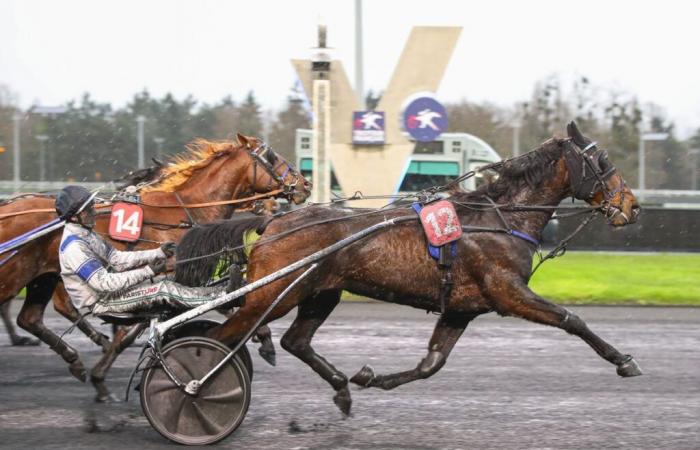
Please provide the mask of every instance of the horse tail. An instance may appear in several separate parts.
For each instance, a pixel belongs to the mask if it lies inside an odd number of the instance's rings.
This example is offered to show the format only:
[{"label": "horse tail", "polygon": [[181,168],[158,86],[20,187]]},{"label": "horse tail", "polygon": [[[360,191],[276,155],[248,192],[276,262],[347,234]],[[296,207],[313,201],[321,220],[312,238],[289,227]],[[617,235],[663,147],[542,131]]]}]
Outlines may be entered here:
[{"label": "horse tail", "polygon": [[229,220],[196,226],[185,234],[177,247],[176,256],[177,261],[175,273],[175,281],[188,286],[202,286],[207,284],[218,271],[235,263],[241,264],[246,262],[245,252],[242,247],[245,233],[252,229],[258,229],[269,219],[263,216],[257,216],[250,214],[242,214]]}]

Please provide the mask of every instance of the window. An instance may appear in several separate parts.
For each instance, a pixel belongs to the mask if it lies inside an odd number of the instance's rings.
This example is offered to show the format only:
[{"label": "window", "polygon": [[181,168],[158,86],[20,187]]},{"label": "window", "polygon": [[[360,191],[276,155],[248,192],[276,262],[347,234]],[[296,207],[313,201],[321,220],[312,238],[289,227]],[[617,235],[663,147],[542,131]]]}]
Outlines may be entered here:
[{"label": "window", "polygon": [[451,161],[411,161],[406,175],[403,180],[399,190],[408,192],[417,191],[434,186],[445,184],[459,175],[459,163]]},{"label": "window", "polygon": [[[313,167],[313,162],[312,158],[301,158],[300,161],[299,169],[302,175],[309,181],[313,183],[312,175]],[[331,190],[340,191],[341,189],[334,172],[333,168],[331,166]]]},{"label": "window", "polygon": [[432,141],[430,142],[416,142],[413,153],[416,154],[443,154],[444,152],[443,141]]}]

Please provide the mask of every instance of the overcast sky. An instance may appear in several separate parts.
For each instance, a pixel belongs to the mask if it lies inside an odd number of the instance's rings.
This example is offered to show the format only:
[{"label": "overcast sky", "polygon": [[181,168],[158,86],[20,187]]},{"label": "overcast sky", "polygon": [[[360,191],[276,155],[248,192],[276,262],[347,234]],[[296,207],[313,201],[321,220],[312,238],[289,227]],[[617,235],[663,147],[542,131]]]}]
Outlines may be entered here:
[{"label": "overcast sky", "polygon": [[[335,48],[334,56],[342,60],[352,81],[354,76],[354,0],[232,1],[121,0],[117,1],[79,0],[0,0],[0,81],[18,94],[22,107],[36,103],[55,105],[89,92],[97,99],[121,106],[136,92],[144,88],[159,96],[169,91],[181,98],[189,94],[202,101],[214,102],[229,94],[239,100],[252,88],[265,108],[281,108],[296,77],[288,59],[309,56],[319,20],[329,25],[329,45]],[[555,72],[566,79],[585,74],[597,85],[636,94],[642,101],[660,104],[684,136],[700,125],[700,68],[698,46],[700,42],[700,6],[694,1],[528,1],[364,0],[365,86],[376,91],[385,88],[412,26],[419,25],[463,26],[462,34],[437,97],[445,101],[467,99],[508,105],[528,98],[536,81]]]}]

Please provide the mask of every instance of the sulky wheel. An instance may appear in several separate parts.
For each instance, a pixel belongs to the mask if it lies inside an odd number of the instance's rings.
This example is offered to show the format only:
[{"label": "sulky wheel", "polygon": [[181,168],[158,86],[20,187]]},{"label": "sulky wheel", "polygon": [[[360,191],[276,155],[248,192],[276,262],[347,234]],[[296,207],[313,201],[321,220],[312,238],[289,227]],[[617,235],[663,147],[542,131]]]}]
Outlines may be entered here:
[{"label": "sulky wheel", "polygon": [[[159,364],[155,363],[144,371],[141,383],[140,398],[143,411],[151,424],[161,435],[174,442],[189,445],[205,445],[220,441],[236,430],[245,417],[250,401],[250,381],[244,365],[237,355],[230,360],[203,385],[196,395],[191,395],[175,385]],[[221,361],[229,352],[228,347],[217,341],[201,337],[186,337],[173,341],[162,349],[163,358],[171,372],[183,383],[196,379],[200,379]]]},{"label": "sulky wheel", "polygon": [[[162,339],[163,346],[176,339],[191,336],[200,336],[204,337],[208,331],[222,323],[209,319],[195,319],[174,327],[166,332]],[[245,365],[250,380],[253,381],[253,360],[245,344],[237,353],[237,355]],[[236,346],[232,343],[231,348]]]}]

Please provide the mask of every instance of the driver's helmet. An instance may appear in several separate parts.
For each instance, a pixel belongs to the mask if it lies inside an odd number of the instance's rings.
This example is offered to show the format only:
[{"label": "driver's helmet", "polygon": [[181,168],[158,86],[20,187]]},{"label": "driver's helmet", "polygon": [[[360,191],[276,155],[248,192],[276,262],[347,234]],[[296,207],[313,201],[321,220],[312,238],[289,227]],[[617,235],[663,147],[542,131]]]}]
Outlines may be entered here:
[{"label": "driver's helmet", "polygon": [[62,220],[68,220],[81,212],[87,208],[93,205],[94,198],[97,194],[97,192],[91,194],[85,187],[72,185],[63,188],[56,197],[55,208],[58,215]]}]

